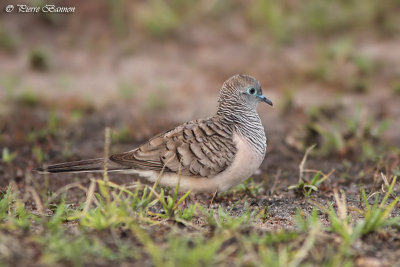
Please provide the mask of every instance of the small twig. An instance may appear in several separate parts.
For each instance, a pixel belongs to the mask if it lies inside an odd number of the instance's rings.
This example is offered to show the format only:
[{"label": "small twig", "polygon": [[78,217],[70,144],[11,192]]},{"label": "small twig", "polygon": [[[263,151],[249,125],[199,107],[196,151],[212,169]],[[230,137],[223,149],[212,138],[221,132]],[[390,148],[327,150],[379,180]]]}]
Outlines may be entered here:
[{"label": "small twig", "polygon": [[315,173],[319,172],[323,175],[324,175],[326,174],[321,171],[322,170],[311,169],[304,169],[303,172],[306,173]]},{"label": "small twig", "polygon": [[[383,193],[386,193],[386,191],[385,187],[388,188],[390,187],[390,183],[389,183],[386,175],[381,172],[381,177],[383,181],[382,186],[381,184],[381,189]],[[377,194],[380,194],[380,192],[378,191],[370,193],[367,197],[367,201],[368,200],[372,197]],[[392,192],[390,195],[394,198],[396,198],[396,195]]]},{"label": "small twig", "polygon": [[360,111],[359,123],[357,128],[356,131],[355,135],[357,139],[361,139],[364,132],[363,132],[365,128],[367,121],[367,110],[364,108],[363,107]]},{"label": "small twig", "polygon": [[104,160],[103,177],[104,181],[108,182],[108,162],[111,138],[110,137],[110,129],[111,128],[107,127],[105,129],[105,139],[104,156]]},{"label": "small twig", "polygon": [[44,187],[46,191],[46,193],[49,189],[49,178],[48,165],[46,164],[44,164]]},{"label": "small twig", "polygon": [[169,162],[166,162],[163,166],[163,167],[160,172],[158,177],[157,178],[157,179],[153,185],[153,187],[149,187],[151,190],[149,195],[149,199],[151,197],[154,192],[156,192],[156,190],[155,190],[161,179],[163,174],[166,167],[166,164]]},{"label": "small twig", "polygon": [[274,181],[272,186],[270,190],[270,194],[272,195],[276,188],[278,181],[278,180],[281,175],[281,169],[278,169],[278,170],[274,177]]},{"label": "small twig", "polygon": [[178,182],[177,182],[174,194],[174,199],[176,199],[179,191],[181,179],[181,162],[179,163],[178,174]]},{"label": "small twig", "polygon": [[327,174],[324,174],[321,170],[321,174],[324,176],[320,179],[319,180],[319,184],[326,180],[327,179],[329,179],[332,174],[337,170],[333,169]]},{"label": "small twig", "polygon": [[[386,186],[390,186],[390,185],[387,179],[386,175],[384,175],[381,171],[381,177],[384,182],[384,183]],[[384,190],[383,192],[385,192]]]},{"label": "small twig", "polygon": [[126,186],[115,184],[117,183],[110,182],[106,182],[102,180],[98,179],[96,179],[96,182],[101,185],[107,186],[112,188],[117,189],[122,192],[126,193],[131,196],[133,197],[135,195],[130,191],[125,187]]},{"label": "small twig", "polygon": [[[367,200],[368,200],[372,197],[377,194],[379,194],[381,193],[377,191],[372,193],[371,193],[367,196]],[[383,188],[382,189],[384,192]]]},{"label": "small twig", "polygon": [[87,192],[87,197],[85,203],[84,210],[83,208],[83,213],[87,213],[93,201],[95,188],[96,188],[96,183],[95,179],[91,179],[91,182],[89,188]]},{"label": "small twig", "polygon": [[37,209],[40,214],[43,214],[44,212],[44,207],[38,193],[37,192],[33,186],[28,186],[27,189],[27,191],[30,191],[34,200],[36,204]]},{"label": "small twig", "polygon": [[338,208],[337,212],[340,219],[345,220],[347,216],[347,212],[346,197],[344,193],[342,191],[341,197],[340,197],[336,188],[332,191],[334,192],[334,197]]},{"label": "small twig", "polygon": [[[81,183],[77,182],[69,184],[68,184],[64,186],[55,192],[54,192],[50,198],[48,198],[47,202],[48,204],[55,200],[58,196],[67,191],[71,189],[76,187],[81,189],[82,187]],[[87,191],[85,190],[84,190],[85,192]]]},{"label": "small twig", "polygon": [[127,189],[142,188],[146,187],[148,185],[142,184],[140,182],[138,183],[130,183],[127,185],[125,185],[126,190]]},{"label": "small twig", "polygon": [[[386,193],[384,186],[384,185],[388,188],[390,187],[390,183],[389,183],[387,178],[386,175],[384,175],[381,171],[381,177],[384,182],[384,184],[382,184],[382,187],[381,185],[383,193]],[[398,197],[396,195],[396,194],[392,192],[391,195],[394,198]]]},{"label": "small twig", "polygon": [[211,206],[212,205],[214,200],[216,197],[218,193],[218,188],[214,193],[211,200],[209,205]]},{"label": "small twig", "polygon": [[311,146],[306,150],[306,151],[301,162],[299,166],[299,185],[303,180],[304,168],[306,160],[307,160],[308,155],[312,150],[313,149],[315,148],[316,144],[315,144]]},{"label": "small twig", "polygon": [[158,200],[161,200],[161,195],[156,191],[154,187],[148,187],[150,191],[148,198],[149,196],[149,198],[154,194]]}]

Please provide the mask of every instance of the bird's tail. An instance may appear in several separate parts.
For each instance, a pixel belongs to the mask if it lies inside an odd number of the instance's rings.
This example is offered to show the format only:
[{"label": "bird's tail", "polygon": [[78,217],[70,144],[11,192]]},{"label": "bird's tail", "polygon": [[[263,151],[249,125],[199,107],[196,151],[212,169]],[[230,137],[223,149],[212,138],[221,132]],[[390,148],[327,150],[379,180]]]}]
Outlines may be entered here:
[{"label": "bird's tail", "polygon": [[68,162],[49,165],[47,167],[34,169],[33,171],[44,174],[45,173],[66,173],[70,172],[74,173],[91,172],[103,172],[106,166],[107,172],[116,172],[125,170],[130,168],[116,163],[109,160],[105,161],[105,158],[99,158],[95,159],[90,159],[78,161]]}]

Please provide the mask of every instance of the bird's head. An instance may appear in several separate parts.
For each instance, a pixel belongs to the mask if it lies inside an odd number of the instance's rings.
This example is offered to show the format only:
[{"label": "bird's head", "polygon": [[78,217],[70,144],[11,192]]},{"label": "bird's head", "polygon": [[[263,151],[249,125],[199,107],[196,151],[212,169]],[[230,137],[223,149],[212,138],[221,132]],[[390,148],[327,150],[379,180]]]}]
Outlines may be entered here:
[{"label": "bird's head", "polygon": [[235,75],[225,81],[220,91],[220,94],[218,102],[218,109],[238,109],[255,110],[258,103],[263,102],[273,106],[273,102],[263,95],[261,86],[259,82],[254,78],[250,76],[246,75]]}]

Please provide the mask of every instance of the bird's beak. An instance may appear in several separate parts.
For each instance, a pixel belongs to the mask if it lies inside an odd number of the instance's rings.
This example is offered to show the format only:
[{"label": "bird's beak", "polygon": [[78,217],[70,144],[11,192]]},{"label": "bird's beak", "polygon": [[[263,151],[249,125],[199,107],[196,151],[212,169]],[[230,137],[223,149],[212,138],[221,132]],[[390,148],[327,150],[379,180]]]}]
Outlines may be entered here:
[{"label": "bird's beak", "polygon": [[262,100],[261,101],[266,103],[270,105],[270,106],[274,106],[273,105],[272,101],[263,95],[261,95],[258,97]]}]

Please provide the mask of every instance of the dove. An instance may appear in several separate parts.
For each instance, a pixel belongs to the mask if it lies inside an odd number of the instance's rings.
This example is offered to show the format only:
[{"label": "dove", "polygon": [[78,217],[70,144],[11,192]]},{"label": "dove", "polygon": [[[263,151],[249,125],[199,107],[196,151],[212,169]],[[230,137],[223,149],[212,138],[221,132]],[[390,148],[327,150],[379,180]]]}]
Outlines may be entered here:
[{"label": "dove", "polygon": [[260,83],[253,77],[246,75],[234,75],[224,82],[220,90],[216,114],[207,118],[194,120],[182,124],[173,129],[160,133],[135,149],[126,152],[113,154],[106,160],[104,158],[90,159],[49,165],[45,168],[35,169],[40,173],[69,173],[92,172],[115,172],[136,175],[145,179],[150,182],[155,182],[159,179],[161,185],[175,187],[179,181],[179,191],[208,192],[223,192],[247,179],[259,168],[265,157],[267,146],[267,140],[264,129],[257,111],[258,103],[266,103],[273,107],[273,102],[263,95]]}]

